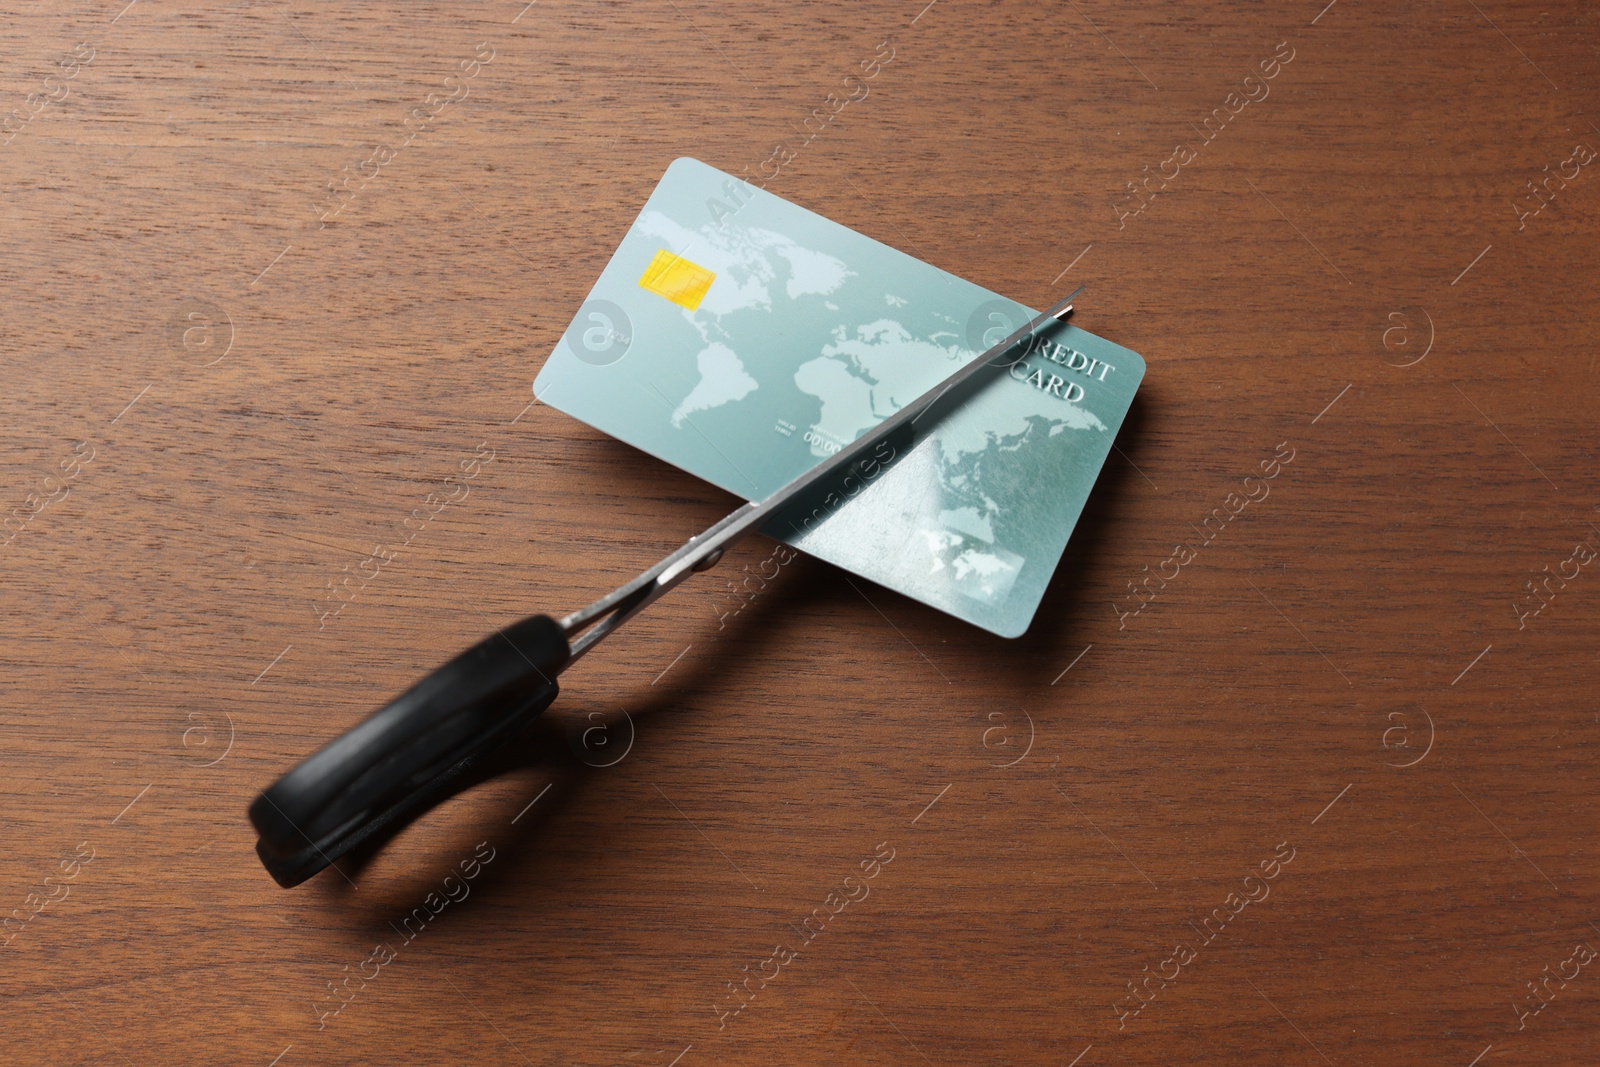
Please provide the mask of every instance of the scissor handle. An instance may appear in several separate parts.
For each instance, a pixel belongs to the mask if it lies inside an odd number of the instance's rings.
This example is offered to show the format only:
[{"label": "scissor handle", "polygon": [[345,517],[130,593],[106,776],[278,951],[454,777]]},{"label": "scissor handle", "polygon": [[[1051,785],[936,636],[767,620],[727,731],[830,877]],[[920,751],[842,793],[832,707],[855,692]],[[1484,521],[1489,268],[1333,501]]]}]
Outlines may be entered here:
[{"label": "scissor handle", "polygon": [[560,690],[555,679],[571,655],[563,628],[548,616],[534,615],[493,634],[454,657],[358,725],[314,753],[257,797],[248,813],[260,836],[256,850],[268,872],[285,888],[301,883],[383,828],[433,806],[488,755],[549,706]]}]

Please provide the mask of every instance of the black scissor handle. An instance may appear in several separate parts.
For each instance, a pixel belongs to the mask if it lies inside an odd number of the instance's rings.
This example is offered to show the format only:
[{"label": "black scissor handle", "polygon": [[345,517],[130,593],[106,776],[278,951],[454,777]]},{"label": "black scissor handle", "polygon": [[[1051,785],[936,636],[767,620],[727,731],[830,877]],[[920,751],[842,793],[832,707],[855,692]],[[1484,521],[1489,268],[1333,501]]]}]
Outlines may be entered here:
[{"label": "black scissor handle", "polygon": [[257,797],[248,813],[259,834],[257,852],[269,873],[285,888],[301,883],[376,832],[430,808],[515,733],[536,718],[558,695],[557,675],[571,656],[563,628],[548,616],[534,615],[495,633],[453,658],[355,727],[314,753]]}]

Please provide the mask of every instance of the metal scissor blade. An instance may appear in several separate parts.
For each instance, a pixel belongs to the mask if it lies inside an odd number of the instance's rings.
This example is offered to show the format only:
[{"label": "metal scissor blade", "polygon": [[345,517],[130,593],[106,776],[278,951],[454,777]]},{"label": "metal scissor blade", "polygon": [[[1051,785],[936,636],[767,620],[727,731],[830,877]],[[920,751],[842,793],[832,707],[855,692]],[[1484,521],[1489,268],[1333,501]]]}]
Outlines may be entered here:
[{"label": "metal scissor blade", "polygon": [[897,431],[915,422],[948,393],[981,374],[986,367],[998,366],[990,361],[1007,351],[1047,322],[1063,320],[1073,309],[1072,300],[1085,288],[1081,285],[1078,290],[1028,322],[1000,342],[965,364],[940,382],[840,450],[814,466],[762,501],[757,507],[762,521],[791,500],[848,468]]},{"label": "metal scissor blade", "polygon": [[[726,550],[760,527],[792,501],[842,473],[898,431],[913,424],[945,396],[998,363],[991,362],[1050,321],[1063,321],[1073,308],[1072,302],[1084,286],[1037,316],[862,435],[758,503],[745,504],[628,583],[585,608],[560,620],[561,629],[572,640],[569,666],[611,632],[695,572],[716,565]],[[572,636],[587,629],[580,638]]]}]

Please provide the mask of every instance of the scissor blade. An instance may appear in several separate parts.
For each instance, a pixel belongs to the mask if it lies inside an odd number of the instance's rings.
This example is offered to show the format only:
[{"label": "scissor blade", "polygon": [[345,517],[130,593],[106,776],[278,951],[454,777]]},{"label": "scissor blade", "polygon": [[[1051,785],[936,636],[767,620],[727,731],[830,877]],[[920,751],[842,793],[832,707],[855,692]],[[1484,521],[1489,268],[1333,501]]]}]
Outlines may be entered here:
[{"label": "scissor blade", "polygon": [[961,367],[937,384],[840,450],[814,466],[759,503],[757,510],[762,520],[796,497],[848,468],[901,428],[913,423],[946,394],[981,374],[987,367],[996,366],[990,360],[1004,353],[1048,322],[1061,321],[1073,310],[1073,300],[1085,288],[1081,285],[1077,290],[1015,331],[1010,335]]},{"label": "scissor blade", "polygon": [[664,584],[670,575],[680,580],[690,571],[720,557],[720,552],[766,522],[794,499],[843,472],[900,429],[911,424],[948,393],[998,364],[991,362],[1049,322],[1062,321],[1073,308],[1073,300],[1085,287],[1081,287],[963,366],[838,451],[807,470],[762,501],[746,505],[694,539],[659,565],[652,577]]},{"label": "scissor blade", "polygon": [[713,566],[727,549],[760,527],[798,497],[836,477],[900,429],[915,422],[949,392],[998,364],[990,362],[1049,322],[1062,321],[1073,309],[1072,301],[1085,287],[1080,288],[1006,337],[843,448],[811,468],[763,500],[745,504],[628,583],[603,598],[561,620],[561,629],[570,636],[596,624],[572,643],[569,663],[577,660],[596,643],[695,572]]}]

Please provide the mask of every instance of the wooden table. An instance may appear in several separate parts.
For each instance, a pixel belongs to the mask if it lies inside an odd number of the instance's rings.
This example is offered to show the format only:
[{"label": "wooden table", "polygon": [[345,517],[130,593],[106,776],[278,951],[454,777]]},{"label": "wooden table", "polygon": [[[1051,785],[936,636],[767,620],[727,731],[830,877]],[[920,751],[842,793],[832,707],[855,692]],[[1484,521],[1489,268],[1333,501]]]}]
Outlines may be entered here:
[{"label": "wooden table", "polygon": [[[18,1064],[1332,1064],[1547,1065],[1600,1059],[1597,741],[1596,271],[1600,271],[1600,21],[1580,0],[1151,4],[856,0],[852,5],[683,1],[314,5],[290,0],[220,5],[96,2],[14,10],[0,44],[3,310],[4,611],[4,1060]],[[449,802],[370,859],[281,891],[259,866],[244,810],[257,789],[457,649],[522,614],[584,604],[730,508],[729,497],[532,401],[530,382],[669,160],[688,154],[735,173],[773,158],[787,159],[769,190],[1035,307],[1087,281],[1079,323],[1146,356],[1145,386],[1029,635],[1007,642],[802,557],[738,610],[725,590],[771,553],[756,542],[666,600],[577,669],[521,769]],[[869,91],[805,144],[800,122],[881,55]],[[469,494],[436,513],[426,501],[476,456]],[[1287,455],[1263,499],[1243,479]]]}]

